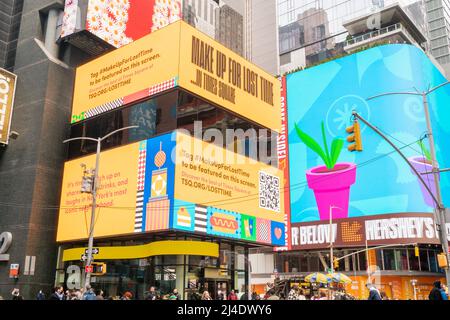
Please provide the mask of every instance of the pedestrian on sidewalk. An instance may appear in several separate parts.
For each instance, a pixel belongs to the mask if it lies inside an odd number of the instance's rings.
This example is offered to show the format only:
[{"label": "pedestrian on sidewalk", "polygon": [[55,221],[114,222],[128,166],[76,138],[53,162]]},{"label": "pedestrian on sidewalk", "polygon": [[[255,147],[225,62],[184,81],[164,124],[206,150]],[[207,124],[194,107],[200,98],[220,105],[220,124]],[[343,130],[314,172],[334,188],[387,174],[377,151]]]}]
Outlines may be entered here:
[{"label": "pedestrian on sidewalk", "polygon": [[369,290],[369,295],[368,300],[382,300],[381,295],[379,291],[376,287],[376,286],[370,283],[369,283],[366,285]]},{"label": "pedestrian on sidewalk", "polygon": [[441,291],[441,282],[439,281],[435,281],[433,284],[433,289],[430,291],[429,296],[429,300],[443,300],[443,299]]},{"label": "pedestrian on sidewalk", "polygon": [[37,300],[46,300],[46,297],[42,290],[39,290],[39,291],[36,297]]},{"label": "pedestrian on sidewalk", "polygon": [[62,286],[59,286],[55,287],[54,291],[50,297],[49,300],[60,300],[60,301],[64,300],[64,290]]}]

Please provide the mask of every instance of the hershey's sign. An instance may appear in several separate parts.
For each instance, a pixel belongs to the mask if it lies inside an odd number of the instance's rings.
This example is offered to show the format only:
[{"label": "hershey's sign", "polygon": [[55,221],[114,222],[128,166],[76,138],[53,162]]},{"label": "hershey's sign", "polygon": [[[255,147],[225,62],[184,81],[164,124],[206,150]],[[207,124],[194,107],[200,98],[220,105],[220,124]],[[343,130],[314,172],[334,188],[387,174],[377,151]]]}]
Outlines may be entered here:
[{"label": "hershey's sign", "polygon": [[[436,229],[432,214],[399,214],[395,215],[384,215],[338,220],[333,222],[333,242],[336,247],[346,247],[365,246],[366,240],[369,245],[404,244],[411,243],[439,244],[439,235]],[[320,222],[302,223],[293,224],[291,229],[292,243],[292,249],[320,249],[329,247],[330,241],[330,225],[325,221]],[[450,224],[447,222],[447,230],[450,230]]]}]

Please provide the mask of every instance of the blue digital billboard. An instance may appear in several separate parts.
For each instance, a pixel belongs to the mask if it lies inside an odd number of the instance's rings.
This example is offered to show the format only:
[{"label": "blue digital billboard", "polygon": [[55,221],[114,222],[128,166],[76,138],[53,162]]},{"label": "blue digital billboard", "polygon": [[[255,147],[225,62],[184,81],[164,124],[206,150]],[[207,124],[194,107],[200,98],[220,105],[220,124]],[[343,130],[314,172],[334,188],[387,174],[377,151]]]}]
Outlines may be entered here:
[{"label": "blue digital billboard", "polygon": [[[432,213],[435,204],[423,185],[407,164],[393,148],[370,128],[361,123],[363,152],[351,152],[347,151],[346,128],[352,124],[352,111],[356,110],[360,115],[378,128],[395,143],[419,172],[432,171],[429,159],[429,140],[426,136],[427,129],[422,97],[415,95],[391,95],[368,101],[369,97],[389,92],[421,92],[448,81],[420,49],[409,45],[385,45],[377,47],[286,76],[291,210],[291,222],[295,223],[328,220],[331,214],[334,219],[398,213]],[[440,168],[450,168],[450,85],[436,90],[428,96],[433,131]],[[442,172],[439,177],[445,206],[450,206],[450,172]],[[436,192],[433,175],[423,174],[424,180],[431,190]]]}]

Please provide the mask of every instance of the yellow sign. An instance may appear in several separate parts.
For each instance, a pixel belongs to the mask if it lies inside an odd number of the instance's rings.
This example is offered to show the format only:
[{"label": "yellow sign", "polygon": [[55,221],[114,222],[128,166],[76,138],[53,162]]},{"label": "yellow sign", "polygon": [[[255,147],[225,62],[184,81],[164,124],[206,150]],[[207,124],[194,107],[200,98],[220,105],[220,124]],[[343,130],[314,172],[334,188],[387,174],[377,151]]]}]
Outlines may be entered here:
[{"label": "yellow sign", "polygon": [[[99,184],[97,195],[97,204],[95,230],[94,237],[101,237],[113,235],[134,233],[134,225],[137,185],[139,143],[130,145],[102,152],[100,157]],[[83,158],[70,161],[65,163],[61,200],[61,205],[58,223],[57,241],[63,241],[87,238],[89,233],[91,213],[92,194],[81,193],[81,179],[83,172],[81,164],[85,164],[88,168],[95,167],[95,154]]]},{"label": "yellow sign", "polygon": [[72,122],[76,122],[105,111],[104,105],[108,104],[120,106],[128,98],[132,101],[131,95],[137,95],[137,99],[141,98],[140,94],[148,97],[153,86],[158,86],[178,76],[178,63],[180,51],[179,42],[180,24],[172,24],[136,41],[77,68],[72,111]]},{"label": "yellow sign", "polygon": [[[191,255],[217,257],[219,256],[219,247],[217,243],[194,241],[160,241],[144,245],[134,246],[106,247],[99,247],[99,251],[97,255],[96,254],[94,259],[103,260],[138,259],[161,255]],[[68,249],[63,251],[63,261],[78,261],[85,252],[87,248],[75,248],[73,249]]]},{"label": "yellow sign", "polygon": [[16,85],[17,76],[1,68],[0,69],[0,133],[0,144],[8,145],[9,139],[10,129],[12,116]]},{"label": "yellow sign", "polygon": [[275,131],[280,131],[281,122],[280,111],[280,81],[274,77],[184,22],[179,21],[99,58],[78,68],[76,76],[72,115],[72,122],[77,122],[143,98],[148,97],[176,86],[179,86],[211,102]]},{"label": "yellow sign", "polygon": [[[279,169],[269,166],[223,148],[191,137],[178,131],[177,135],[175,181],[176,181],[174,198],[181,200],[213,207],[234,212],[249,214],[257,218],[261,218],[280,222],[284,222],[284,208],[281,193],[282,174]],[[215,213],[216,218],[220,219],[221,213]]]},{"label": "yellow sign", "polygon": [[280,104],[281,83],[278,79],[252,64],[240,56],[189,25],[182,23],[180,43],[184,53],[180,55],[179,85],[184,88],[214,103],[266,127],[279,132],[281,127]]},{"label": "yellow sign", "polygon": [[[97,192],[97,208],[95,213],[94,238],[145,233],[173,229],[205,233],[209,230],[218,236],[235,237],[250,241],[264,241],[269,243],[272,230],[275,238],[279,239],[283,232],[275,223],[284,223],[284,207],[282,193],[282,172],[278,169],[235,153],[231,151],[189,136],[180,132],[175,132],[102,152],[100,156],[99,173],[99,186]],[[83,164],[89,169],[95,167],[95,154],[65,162],[57,235],[58,242],[86,239],[89,235],[92,204],[92,194],[81,193]],[[205,211],[202,207],[208,208],[209,212]],[[210,228],[207,230],[206,219]]]}]

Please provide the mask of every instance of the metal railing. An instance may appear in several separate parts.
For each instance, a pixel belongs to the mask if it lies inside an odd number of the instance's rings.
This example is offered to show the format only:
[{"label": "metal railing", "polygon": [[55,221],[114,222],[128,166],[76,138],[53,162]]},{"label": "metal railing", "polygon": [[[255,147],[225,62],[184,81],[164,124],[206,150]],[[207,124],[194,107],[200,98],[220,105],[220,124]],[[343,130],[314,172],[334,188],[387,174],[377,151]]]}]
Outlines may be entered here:
[{"label": "metal railing", "polygon": [[345,43],[345,47],[350,46],[378,37],[395,31],[402,30],[409,36],[411,35],[407,32],[407,30],[402,26],[401,22],[393,25],[361,35],[348,40]]}]

